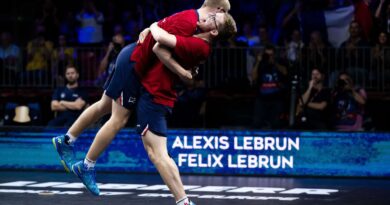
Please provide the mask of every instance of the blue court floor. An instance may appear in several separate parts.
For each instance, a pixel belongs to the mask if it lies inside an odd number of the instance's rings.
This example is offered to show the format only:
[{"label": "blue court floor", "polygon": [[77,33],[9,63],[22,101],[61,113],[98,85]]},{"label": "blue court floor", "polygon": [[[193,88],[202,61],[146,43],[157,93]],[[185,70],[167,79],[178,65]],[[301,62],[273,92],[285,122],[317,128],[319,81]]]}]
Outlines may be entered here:
[{"label": "blue court floor", "polygon": [[[263,177],[215,176],[183,176],[182,178],[187,190],[186,192],[197,205],[231,205],[235,204],[244,205],[322,205],[328,204],[337,205],[390,205],[390,179],[384,179],[307,178]],[[97,197],[90,194],[74,175],[63,172],[42,172],[0,171],[0,205],[7,205],[85,205],[89,204],[98,205],[108,204],[113,205],[175,205],[174,200],[158,175],[126,174],[98,173],[97,178],[102,195]]]}]

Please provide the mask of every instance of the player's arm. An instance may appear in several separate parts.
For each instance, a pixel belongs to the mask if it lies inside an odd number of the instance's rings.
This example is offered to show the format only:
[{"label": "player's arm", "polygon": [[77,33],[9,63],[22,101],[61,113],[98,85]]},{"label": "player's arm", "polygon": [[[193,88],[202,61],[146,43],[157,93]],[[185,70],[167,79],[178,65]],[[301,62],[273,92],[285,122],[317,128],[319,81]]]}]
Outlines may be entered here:
[{"label": "player's arm", "polygon": [[150,26],[150,31],[152,35],[156,42],[165,46],[169,48],[174,48],[176,45],[177,40],[175,36],[175,35],[170,34],[163,29],[158,26],[157,23],[157,21]]},{"label": "player's arm", "polygon": [[192,76],[191,72],[185,69],[172,57],[172,53],[164,46],[159,43],[156,43],[153,48],[153,51],[163,64],[168,67],[171,71],[177,75],[184,81],[188,81],[192,80]]},{"label": "player's arm", "polygon": [[172,53],[166,48],[174,48],[176,45],[176,37],[173,35],[160,28],[157,24],[158,23],[153,23],[150,27],[150,31],[153,37],[156,41],[156,43],[153,48],[153,50],[156,55],[164,65],[168,67],[172,72],[178,75],[181,79],[185,81],[187,80],[191,80],[192,78],[191,72],[190,72],[185,69],[172,57]]}]

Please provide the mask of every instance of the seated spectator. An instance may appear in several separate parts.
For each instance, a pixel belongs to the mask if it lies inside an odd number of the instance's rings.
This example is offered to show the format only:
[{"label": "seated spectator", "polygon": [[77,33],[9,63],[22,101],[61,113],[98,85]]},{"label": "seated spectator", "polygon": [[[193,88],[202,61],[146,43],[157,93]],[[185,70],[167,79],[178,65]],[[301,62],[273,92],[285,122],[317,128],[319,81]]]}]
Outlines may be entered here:
[{"label": "seated spectator", "polygon": [[27,72],[26,76],[30,84],[37,84],[48,83],[47,76],[48,65],[49,65],[51,59],[50,59],[53,48],[53,42],[46,40],[45,35],[45,28],[42,26],[37,26],[36,36],[33,40],[29,41],[27,45],[27,64],[26,68]]},{"label": "seated spectator", "polygon": [[74,65],[74,63],[76,56],[75,50],[74,48],[67,45],[67,40],[65,36],[63,35],[59,35],[58,40],[58,47],[54,49],[53,53],[52,62],[52,72],[56,79],[56,85],[58,86],[62,86],[64,85],[64,81],[63,74],[67,65]]},{"label": "seated spectator", "polygon": [[257,85],[257,96],[255,104],[254,120],[254,124],[255,128],[281,128],[280,117],[284,110],[285,90],[285,80],[287,76],[287,70],[286,66],[282,65],[275,57],[275,47],[268,45],[265,48],[263,55],[258,55],[255,65],[253,69],[253,78]]},{"label": "seated spectator", "polygon": [[52,97],[51,106],[52,111],[56,112],[56,117],[48,123],[48,126],[62,126],[67,127],[73,124],[73,123],[79,116],[86,105],[86,93],[79,87],[78,82],[79,74],[76,68],[72,66],[67,67],[65,72],[65,76],[67,83],[65,87],[61,87],[56,89]]},{"label": "seated spectator", "polygon": [[311,80],[309,81],[309,85],[307,89],[302,96],[299,101],[298,109],[298,120],[297,118],[298,127],[302,129],[313,130],[323,130],[327,128],[328,122],[327,108],[329,104],[330,100],[330,93],[328,89],[324,88],[324,73],[317,68],[314,68],[311,73]]},{"label": "seated spectator", "polygon": [[1,60],[0,64],[2,78],[0,78],[3,83],[8,84],[15,83],[17,73],[20,71],[21,61],[21,53],[19,47],[12,43],[12,37],[10,33],[8,32],[3,32],[1,35],[0,56],[0,60]]},{"label": "seated spectator", "polygon": [[364,106],[366,103],[367,96],[364,89],[355,87],[351,78],[347,73],[341,73],[337,81],[336,86],[332,94],[332,98],[333,120],[332,120],[334,128],[339,131],[361,131],[363,128],[363,122]]}]

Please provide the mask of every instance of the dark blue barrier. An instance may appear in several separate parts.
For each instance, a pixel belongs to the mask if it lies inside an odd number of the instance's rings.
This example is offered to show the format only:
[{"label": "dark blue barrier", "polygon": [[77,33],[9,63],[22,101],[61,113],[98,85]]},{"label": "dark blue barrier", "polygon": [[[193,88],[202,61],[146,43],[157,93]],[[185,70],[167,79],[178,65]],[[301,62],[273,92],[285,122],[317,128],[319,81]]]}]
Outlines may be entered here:
[{"label": "dark blue barrier", "polygon": [[[196,174],[259,175],[321,176],[351,176],[374,177],[390,177],[390,134],[384,133],[357,133],[262,131],[205,130],[169,130],[168,149],[178,165],[181,173]],[[0,169],[16,169],[62,170],[58,157],[54,151],[51,141],[52,137],[64,132],[66,130],[20,130],[15,128],[0,131]],[[120,132],[110,146],[99,159],[97,167],[98,171],[129,172],[157,172],[146,156],[141,139],[133,130],[129,129]],[[76,143],[77,156],[81,161],[84,157],[97,130],[87,130]]]}]

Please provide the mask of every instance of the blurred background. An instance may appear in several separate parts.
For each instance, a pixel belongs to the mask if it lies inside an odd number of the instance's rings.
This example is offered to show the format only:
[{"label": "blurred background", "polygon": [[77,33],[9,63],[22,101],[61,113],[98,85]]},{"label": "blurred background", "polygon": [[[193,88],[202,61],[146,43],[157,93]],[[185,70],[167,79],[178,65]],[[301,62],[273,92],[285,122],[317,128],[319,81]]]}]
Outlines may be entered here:
[{"label": "blurred background", "polygon": [[[229,41],[215,43],[213,53],[207,62],[200,66],[200,72],[193,87],[177,86],[179,97],[168,125],[173,128],[300,129],[363,131],[386,131],[390,129],[386,122],[390,108],[390,54],[388,34],[390,30],[390,6],[388,0],[277,0],[273,1],[259,0],[230,0],[232,14],[238,25],[238,34]],[[2,1],[0,9],[0,31],[1,35],[0,56],[0,126],[45,126],[59,115],[58,111],[52,111],[50,104],[54,97],[57,89],[73,81],[65,75],[66,68],[71,65],[77,68],[79,74],[75,80],[84,92],[87,106],[101,97],[103,85],[117,54],[124,45],[136,41],[140,32],[152,23],[181,10],[200,7],[204,0],[86,0],[82,1],[32,0]],[[134,115],[127,126],[134,127]],[[104,119],[94,125],[99,128]]]}]

